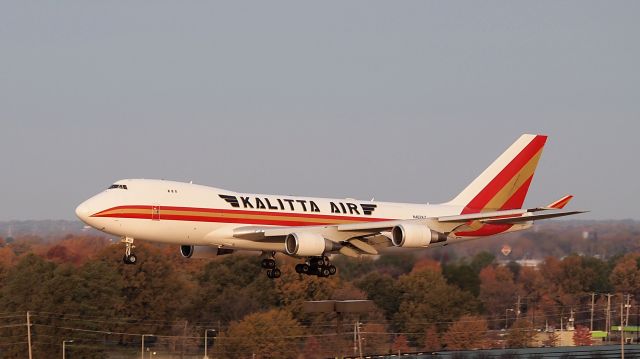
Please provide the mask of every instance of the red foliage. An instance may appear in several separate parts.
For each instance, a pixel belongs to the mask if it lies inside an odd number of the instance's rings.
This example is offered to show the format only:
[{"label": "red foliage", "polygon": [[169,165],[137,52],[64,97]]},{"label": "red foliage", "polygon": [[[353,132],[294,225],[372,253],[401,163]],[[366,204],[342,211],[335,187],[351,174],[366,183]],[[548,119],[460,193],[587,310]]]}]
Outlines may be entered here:
[{"label": "red foliage", "polygon": [[433,271],[440,273],[442,272],[441,268],[440,263],[434,260],[426,258],[417,261],[414,265],[412,271],[412,273],[428,270]]},{"label": "red foliage", "polygon": [[587,327],[578,325],[575,329],[574,333],[573,334],[573,341],[576,346],[590,346],[593,344],[592,337],[590,330]]},{"label": "red foliage", "polygon": [[395,339],[392,345],[392,349],[393,353],[397,353],[399,354],[409,352],[410,350],[408,342],[407,337],[403,335],[398,335]]}]

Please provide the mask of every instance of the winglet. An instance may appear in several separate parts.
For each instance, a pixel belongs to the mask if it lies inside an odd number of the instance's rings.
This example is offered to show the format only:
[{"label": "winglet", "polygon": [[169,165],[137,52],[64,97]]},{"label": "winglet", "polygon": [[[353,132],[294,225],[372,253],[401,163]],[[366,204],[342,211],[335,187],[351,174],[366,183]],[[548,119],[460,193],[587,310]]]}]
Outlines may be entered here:
[{"label": "winglet", "polygon": [[565,207],[571,200],[574,196],[572,195],[566,195],[558,200],[544,207],[546,209],[561,209]]}]

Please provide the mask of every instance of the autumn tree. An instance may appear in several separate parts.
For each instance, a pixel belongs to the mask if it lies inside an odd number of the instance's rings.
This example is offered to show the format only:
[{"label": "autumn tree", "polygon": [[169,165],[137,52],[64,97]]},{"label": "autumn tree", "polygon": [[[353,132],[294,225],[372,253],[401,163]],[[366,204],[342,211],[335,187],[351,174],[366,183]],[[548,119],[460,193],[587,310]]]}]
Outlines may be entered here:
[{"label": "autumn tree", "polygon": [[467,290],[476,296],[479,294],[480,282],[478,275],[469,264],[462,262],[464,263],[456,263],[448,264],[443,266],[443,274],[449,284],[457,285],[461,289],[465,289]]},{"label": "autumn tree", "polygon": [[[479,298],[483,305],[485,312],[491,318],[499,318],[503,317],[507,309],[515,309],[516,297],[518,290],[518,286],[514,283],[513,274],[507,267],[489,266],[481,270],[480,275],[480,293]],[[492,326],[494,329],[500,326],[499,321],[494,321]]]},{"label": "autumn tree", "polygon": [[362,338],[363,351],[366,355],[383,354],[387,353],[389,346],[389,338],[385,334],[387,331],[384,324],[374,323],[366,323],[361,325],[361,340]]},{"label": "autumn tree", "polygon": [[610,275],[610,281],[616,292],[623,293],[640,293],[640,255],[636,253],[630,253],[621,258],[616,264]]},{"label": "autumn tree", "polygon": [[[68,264],[56,265],[34,255],[27,255],[10,271],[4,285],[0,291],[0,304],[4,308],[19,312],[31,311],[33,324],[32,335],[34,339],[34,356],[50,357],[57,349],[47,345],[41,345],[43,337],[57,343],[68,333],[61,327],[74,327],[86,330],[83,340],[89,340],[97,338],[90,331],[102,328],[107,324],[83,319],[87,317],[113,317],[122,306],[120,298],[120,282],[116,272],[101,263],[88,263],[79,269]],[[91,348],[78,346],[75,351],[76,355],[86,358],[101,358],[105,356],[101,348]],[[12,347],[3,354],[5,358],[22,357],[23,351],[11,352],[16,348]]]},{"label": "autumn tree", "polygon": [[16,265],[7,272],[5,283],[0,290],[0,305],[3,309],[3,311],[12,312],[32,310],[41,310],[45,311],[50,309],[49,297],[45,295],[45,290],[43,284],[48,282],[53,278],[56,267],[55,263],[51,263],[33,254],[28,254],[21,259]]},{"label": "autumn tree", "polygon": [[304,347],[300,356],[298,357],[301,359],[320,359],[328,357],[323,351],[321,346],[319,342],[315,336],[309,336],[305,342]]},{"label": "autumn tree", "polygon": [[530,347],[536,334],[536,332],[532,325],[528,320],[524,319],[517,319],[513,324],[507,333],[507,346],[511,348],[521,348],[526,347]]},{"label": "autumn tree", "polygon": [[282,277],[275,281],[275,292],[281,303],[284,307],[291,311],[294,316],[299,319],[308,318],[302,312],[303,303],[306,301],[333,299],[334,293],[341,285],[339,276],[334,276],[329,280],[315,276],[296,274],[292,266],[282,266]]},{"label": "autumn tree", "polygon": [[386,317],[390,319],[397,313],[400,303],[400,299],[398,295],[399,291],[397,280],[386,274],[381,274],[373,271],[355,283],[357,287],[364,291],[366,294],[368,299],[372,300],[376,305],[384,311]]},{"label": "autumn tree", "polygon": [[593,344],[592,335],[590,330],[587,326],[578,325],[575,329],[572,336],[574,345],[579,346],[590,346]]},{"label": "autumn tree", "polygon": [[401,355],[402,353],[406,353],[410,351],[410,349],[407,337],[404,335],[398,335],[394,340],[391,347],[393,354],[398,353],[398,355]]},{"label": "autumn tree", "polygon": [[447,284],[439,271],[427,270],[421,272],[412,273],[401,277],[398,282],[398,295],[400,299],[399,309],[394,318],[397,328],[403,332],[418,333],[411,338],[417,340],[419,345],[423,345],[424,333],[429,324],[442,324],[454,321],[464,314],[477,312],[477,303],[471,294],[461,290],[455,286]]},{"label": "autumn tree", "polygon": [[217,339],[216,357],[220,356],[226,358],[296,358],[302,346],[299,338],[304,332],[302,328],[288,311],[273,309],[266,312],[250,314],[240,321],[232,322],[226,332]]},{"label": "autumn tree", "polygon": [[487,347],[487,340],[486,335],[488,331],[487,321],[483,317],[475,316],[465,315],[452,324],[443,336],[443,341],[448,350],[456,350],[479,349]]},{"label": "autumn tree", "polygon": [[423,350],[429,352],[441,350],[442,346],[441,340],[435,325],[429,325],[425,331],[423,342]]},{"label": "autumn tree", "polygon": [[4,265],[6,267],[12,266],[15,262],[17,257],[16,256],[12,249],[8,246],[3,246],[5,247],[0,247],[0,265]]},{"label": "autumn tree", "polygon": [[341,278],[348,280],[357,280],[371,273],[377,273],[386,275],[395,278],[403,274],[409,273],[412,269],[416,260],[415,256],[411,253],[400,254],[380,257],[374,259],[368,256],[365,256],[358,259],[349,258],[344,256],[339,256],[332,261],[338,267]]},{"label": "autumn tree", "polygon": [[197,321],[219,321],[226,323],[239,320],[251,313],[266,310],[275,306],[278,302],[274,281],[267,278],[263,271],[258,264],[258,257],[243,255],[229,255],[209,261],[197,275],[194,299],[188,309],[188,313],[194,313],[190,320]]},{"label": "autumn tree", "polygon": [[[166,257],[162,255],[157,247],[143,243],[136,246],[136,253],[141,260],[135,265],[123,265],[122,260],[122,247],[114,245],[107,248],[98,256],[97,260],[116,272],[120,280],[119,294],[124,303],[117,312],[118,316],[128,318],[137,318],[141,320],[158,320],[154,326],[144,326],[136,321],[127,324],[126,329],[130,331],[147,332],[163,331],[173,334],[175,322],[188,305],[192,294],[185,278],[179,276],[173,268],[173,264]],[[122,337],[123,343],[135,339],[131,337]],[[123,326],[120,331],[125,331]]]},{"label": "autumn tree", "polygon": [[550,331],[552,332],[547,332],[547,337],[542,342],[543,346],[546,347],[555,347],[559,345],[560,341],[560,335],[555,331]]}]

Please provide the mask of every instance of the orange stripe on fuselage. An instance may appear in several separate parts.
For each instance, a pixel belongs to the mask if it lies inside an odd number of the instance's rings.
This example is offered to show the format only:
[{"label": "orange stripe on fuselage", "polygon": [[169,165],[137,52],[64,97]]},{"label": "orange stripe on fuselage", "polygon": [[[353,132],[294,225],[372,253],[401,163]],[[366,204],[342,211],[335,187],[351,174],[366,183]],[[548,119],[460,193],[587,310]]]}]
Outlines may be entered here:
[{"label": "orange stripe on fuselage", "polygon": [[343,216],[316,214],[292,213],[282,213],[262,211],[236,210],[186,207],[156,206],[122,206],[112,208],[96,213],[92,217],[126,218],[143,219],[152,219],[152,208],[159,208],[159,220],[165,220],[230,223],[288,226],[304,226],[338,224],[360,222],[372,222],[388,220],[387,218]]}]

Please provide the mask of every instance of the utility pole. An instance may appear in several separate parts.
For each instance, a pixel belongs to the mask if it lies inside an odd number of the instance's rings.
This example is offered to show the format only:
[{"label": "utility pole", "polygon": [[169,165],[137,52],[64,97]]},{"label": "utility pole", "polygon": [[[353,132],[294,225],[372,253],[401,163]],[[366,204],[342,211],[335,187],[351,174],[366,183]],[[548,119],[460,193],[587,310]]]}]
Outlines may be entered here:
[{"label": "utility pole", "polygon": [[27,321],[28,341],[28,355],[29,359],[32,359],[32,352],[31,333],[30,313],[28,310],[26,316]]},{"label": "utility pole", "polygon": [[357,351],[357,338],[358,324],[356,321],[354,324],[354,328],[353,345],[353,350],[354,356],[356,355]]},{"label": "utility pole", "polygon": [[594,314],[595,298],[595,294],[593,291],[591,294],[591,310],[590,315],[591,313],[590,320],[590,331],[593,332],[593,326]]},{"label": "utility pole", "polygon": [[629,326],[629,313],[631,305],[630,303],[631,299],[631,295],[629,293],[627,296],[627,300],[625,305],[626,311],[625,325]]},{"label": "utility pole", "polygon": [[611,298],[614,294],[604,294],[607,296],[607,300],[606,319],[606,324],[607,340],[610,340],[610,336],[611,318]]},{"label": "utility pole", "polygon": [[362,348],[362,342],[361,331],[361,327],[360,329],[361,324],[359,321],[359,317],[358,319],[358,323],[357,327],[358,331],[358,346],[359,358],[362,359],[363,359]]},{"label": "utility pole", "polygon": [[624,359],[624,322],[623,324],[624,318],[624,304],[622,301],[620,305],[621,311],[621,315],[620,313],[621,320],[620,327],[621,347],[621,359]]}]

